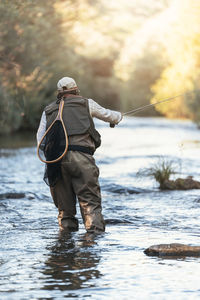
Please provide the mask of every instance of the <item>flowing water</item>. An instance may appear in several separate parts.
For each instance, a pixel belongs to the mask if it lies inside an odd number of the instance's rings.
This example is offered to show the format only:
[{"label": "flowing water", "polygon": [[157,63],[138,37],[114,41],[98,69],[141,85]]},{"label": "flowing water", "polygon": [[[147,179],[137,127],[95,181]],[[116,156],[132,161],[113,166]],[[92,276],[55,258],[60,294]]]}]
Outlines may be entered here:
[{"label": "flowing water", "polygon": [[150,178],[137,176],[137,171],[143,168],[148,167],[161,156],[178,161],[177,171],[184,177],[190,175],[199,181],[200,177],[200,132],[191,122],[173,121],[157,118],[126,118],[117,128],[111,129],[104,122],[97,122],[97,126],[102,136],[102,147],[96,152],[95,157],[97,163],[100,168],[100,182],[102,190],[103,210],[107,225],[105,234],[94,236],[86,234],[79,212],[80,230],[74,233],[68,234],[59,230],[57,223],[57,210],[52,202],[48,188],[42,180],[44,165],[36,158],[36,149],[30,137],[27,145],[20,138],[20,143],[11,137],[8,141],[0,139],[0,208],[1,212],[0,225],[0,299],[68,299],[200,299],[199,275],[200,271],[200,258],[192,258],[166,259],[146,256],[143,252],[148,246],[155,244],[176,242],[194,245],[200,245],[200,222],[199,218],[200,196],[200,190],[180,191],[160,191],[156,183]]}]

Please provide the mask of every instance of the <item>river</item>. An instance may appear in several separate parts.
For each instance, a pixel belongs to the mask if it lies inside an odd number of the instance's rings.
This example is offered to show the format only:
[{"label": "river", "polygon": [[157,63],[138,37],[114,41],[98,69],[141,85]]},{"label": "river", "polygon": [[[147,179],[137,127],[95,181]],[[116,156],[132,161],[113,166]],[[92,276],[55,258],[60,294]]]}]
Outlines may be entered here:
[{"label": "river", "polygon": [[125,118],[120,125],[113,129],[103,122],[98,121],[97,126],[102,136],[102,147],[96,151],[95,158],[100,170],[100,180],[103,202],[103,213],[107,224],[105,233],[95,236],[86,234],[78,209],[80,228],[78,232],[68,234],[59,230],[57,222],[57,210],[52,201],[48,188],[42,180],[44,166],[36,156],[36,149],[32,136],[18,139],[9,138],[0,140],[0,208],[1,212],[0,225],[0,299],[62,299],[66,298],[93,299],[200,299],[199,277],[200,269],[200,258],[191,258],[165,259],[147,256],[142,252],[150,245],[175,242],[193,245],[200,245],[200,222],[199,218],[200,198],[200,190],[180,191],[160,191],[155,181],[147,177],[138,177],[137,172],[142,168],[148,167],[161,156],[179,162],[176,170],[182,177],[191,176],[200,181],[200,131],[190,121],[174,121],[161,118]]}]

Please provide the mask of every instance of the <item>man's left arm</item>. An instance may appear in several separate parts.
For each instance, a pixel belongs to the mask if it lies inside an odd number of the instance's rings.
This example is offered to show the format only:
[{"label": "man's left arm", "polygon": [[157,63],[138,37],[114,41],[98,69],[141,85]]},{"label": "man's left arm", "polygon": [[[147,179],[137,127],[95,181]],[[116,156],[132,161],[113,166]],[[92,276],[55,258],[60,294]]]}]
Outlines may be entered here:
[{"label": "man's left arm", "polygon": [[46,129],[46,116],[45,112],[43,112],[40,122],[40,123],[37,133],[36,138],[37,136],[37,144],[39,144],[42,138],[45,133]]}]

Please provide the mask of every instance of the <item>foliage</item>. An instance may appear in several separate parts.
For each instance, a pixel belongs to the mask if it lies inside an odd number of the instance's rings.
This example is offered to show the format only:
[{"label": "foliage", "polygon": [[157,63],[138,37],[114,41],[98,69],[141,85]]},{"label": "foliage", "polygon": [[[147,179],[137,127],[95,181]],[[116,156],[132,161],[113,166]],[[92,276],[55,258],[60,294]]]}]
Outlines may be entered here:
[{"label": "foliage", "polygon": [[183,0],[159,0],[143,1],[139,4],[137,0],[102,1],[80,0],[49,0],[47,6],[47,1],[33,0],[1,0],[0,5],[0,110],[0,134],[23,129],[36,129],[44,106],[55,99],[56,85],[57,80],[64,76],[70,76],[75,78],[83,96],[92,98],[104,106],[114,109],[125,111],[152,102],[194,89],[197,91],[192,94],[188,94],[168,103],[156,106],[157,114],[154,109],[144,110],[145,115],[163,114],[168,117],[188,117],[200,124],[200,99],[198,90],[200,86],[200,73],[199,69],[200,57],[199,19],[200,5],[197,1]]},{"label": "foliage", "polygon": [[[50,27],[57,21],[53,16],[52,7],[53,1],[50,0],[48,7],[44,2],[36,1],[13,1],[5,0],[0,2],[0,14],[1,18],[0,33],[1,45],[0,54],[1,100],[1,105],[0,118],[2,123],[6,125],[2,128],[4,131],[15,130],[28,126],[29,128],[35,125],[36,120],[41,109],[41,103],[45,98],[45,90],[47,82],[52,77],[51,70],[51,60],[53,49],[56,49],[55,45],[58,41],[57,33],[51,30],[51,38],[46,38],[49,34]],[[51,25],[47,20],[47,15],[51,15]],[[45,40],[45,43],[40,43]]]},{"label": "foliage", "polygon": [[[196,121],[200,121],[200,109],[198,104],[200,83],[199,79],[200,77],[199,67],[200,59],[200,34],[199,30],[200,22],[199,16],[200,12],[200,4],[198,1],[182,0],[174,0],[171,7],[171,14],[177,15],[173,25],[173,30],[168,31],[166,38],[166,43],[169,45],[164,53],[164,55],[168,57],[168,63],[161,76],[152,87],[152,91],[154,92],[154,98],[160,99],[182,93],[187,93],[178,98],[174,101],[157,106],[157,110],[168,117],[184,117],[193,119]],[[194,94],[186,92],[194,90]]]},{"label": "foliage", "polygon": [[[66,69],[69,69],[69,76],[76,61],[73,57],[74,50],[72,46],[64,47],[62,42],[63,38],[63,32],[61,26],[61,20],[56,13],[54,8],[55,0],[49,0],[47,6],[45,1],[33,0],[26,1],[24,0],[20,1],[16,0],[11,1],[7,0],[0,1],[0,15],[1,19],[0,32],[0,76],[1,106],[0,115],[1,125],[0,132],[13,131],[20,129],[32,129],[37,127],[42,110],[46,103],[53,101],[55,97],[55,83],[58,77],[64,75]],[[65,61],[65,57],[71,58]]]},{"label": "foliage", "polygon": [[[159,56],[158,52],[147,49],[143,55],[135,63],[131,73],[129,74],[130,78],[122,87],[120,94],[124,101],[122,102],[123,110],[129,110],[130,107],[139,107],[148,104],[153,94],[151,90],[151,87],[159,77],[164,67],[164,62]],[[153,107],[152,108],[142,112],[142,114],[146,116],[151,115],[155,115],[155,111]]]},{"label": "foliage", "polygon": [[[150,63],[147,71],[143,67],[146,62],[141,60],[127,87],[117,75],[115,66],[121,54],[125,40],[135,33],[144,20],[160,12],[165,6],[155,5],[154,10],[150,4],[143,4],[139,10],[137,0],[131,3],[122,1],[116,2],[81,0],[49,0],[46,6],[46,1],[32,0],[1,0],[0,5],[0,15],[1,19],[0,30],[0,91],[1,95],[0,108],[0,133],[8,132],[23,129],[36,129],[44,106],[55,99],[56,81],[63,76],[70,76],[75,78],[83,95],[95,99],[102,105],[116,109],[133,105],[131,98],[133,91],[139,101],[147,102],[151,93],[150,86],[155,79],[146,81],[151,68]],[[142,85],[138,83],[146,71],[146,76]],[[129,88],[134,80],[134,91]],[[139,97],[140,89],[143,91]],[[122,105],[125,101],[128,105]],[[158,70],[156,77],[160,74]],[[166,4],[165,0],[160,1]]]},{"label": "foliage", "polygon": [[154,178],[160,185],[160,187],[161,189],[163,185],[166,180],[169,180],[171,175],[177,174],[177,172],[176,170],[178,165],[176,164],[178,163],[172,160],[167,160],[166,158],[162,157],[160,157],[157,162],[153,164],[149,167],[148,168],[144,168],[138,171],[137,175],[140,177],[145,176]]}]

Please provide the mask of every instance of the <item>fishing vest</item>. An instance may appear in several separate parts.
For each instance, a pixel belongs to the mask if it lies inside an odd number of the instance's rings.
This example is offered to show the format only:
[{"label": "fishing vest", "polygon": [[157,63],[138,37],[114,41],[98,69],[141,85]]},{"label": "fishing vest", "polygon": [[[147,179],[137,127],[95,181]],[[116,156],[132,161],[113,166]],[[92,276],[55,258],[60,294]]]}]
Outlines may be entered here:
[{"label": "fishing vest", "polygon": [[[68,136],[77,135],[82,135],[88,133],[91,137],[94,142],[96,148],[100,147],[101,141],[101,137],[99,133],[95,128],[94,123],[89,111],[88,99],[74,95],[76,96],[68,97],[64,98],[64,107],[62,116],[63,120]],[[48,129],[51,124],[55,119],[58,113],[59,103],[53,102],[45,108],[46,120],[46,129]]]}]

